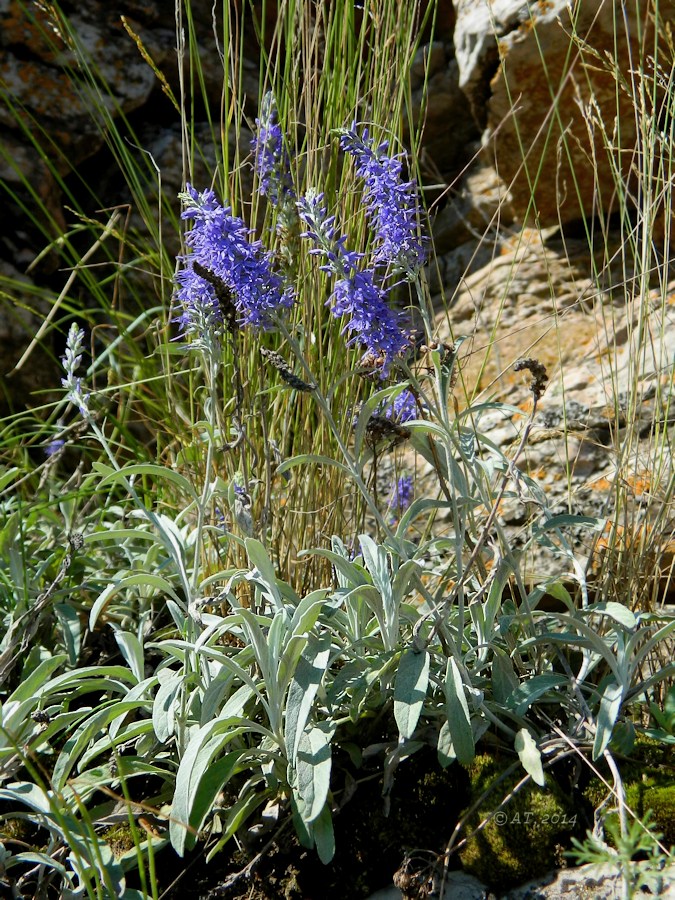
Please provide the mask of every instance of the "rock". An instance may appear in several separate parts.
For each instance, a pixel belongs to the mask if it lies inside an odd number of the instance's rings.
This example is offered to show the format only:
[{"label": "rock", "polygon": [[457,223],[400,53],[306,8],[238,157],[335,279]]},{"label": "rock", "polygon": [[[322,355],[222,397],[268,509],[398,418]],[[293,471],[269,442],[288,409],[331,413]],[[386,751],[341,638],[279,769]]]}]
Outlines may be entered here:
[{"label": "rock", "polygon": [[[93,2],[80,4],[68,14],[69,31],[56,12],[47,12],[47,5],[26,4],[16,0],[0,0],[0,81],[12,102],[0,104],[0,137],[7,151],[0,164],[0,177],[22,196],[26,196],[25,185],[32,185],[43,205],[40,209],[29,195],[26,201],[47,233],[63,230],[61,188],[56,181],[102,148],[105,141],[103,119],[90,113],[94,106],[103,107],[111,118],[130,114],[148,100],[157,82],[156,77],[122,24],[121,15],[127,13],[129,26],[137,33],[143,32],[144,46],[160,68],[170,59],[175,68],[175,37],[173,29],[155,27],[145,30],[144,23],[154,23],[158,14],[158,5],[128,3],[111,10],[108,4]],[[73,41],[82,45],[93,66],[88,72],[78,68]]]},{"label": "rock", "polygon": [[[451,871],[446,874],[443,895],[444,900],[488,900],[489,893],[486,887],[475,877],[461,871]],[[423,896],[420,894],[414,894],[406,895],[397,887],[392,886],[379,890],[371,895],[367,900],[405,900],[406,896],[414,897]],[[438,896],[437,892],[440,888],[439,878],[435,875],[434,882],[435,892],[429,896]]]},{"label": "rock", "polygon": [[[0,256],[13,272],[25,272],[45,246],[73,226],[73,214],[64,207],[79,207],[94,218],[96,208],[130,204],[132,198],[120,167],[106,145],[107,123],[115,119],[122,140],[128,137],[126,152],[140,160],[139,171],[148,175],[139,179],[151,209],[157,210],[159,179],[164,193],[164,215],[179,213],[178,191],[182,186],[182,155],[179,125],[177,112],[166,117],[158,77],[142,54],[146,53],[178,94],[175,10],[156,1],[124,0],[111,5],[95,0],[65,5],[65,19],[54,5],[0,0],[0,75],[4,99],[0,107],[0,180],[6,185],[4,226],[0,232]],[[220,108],[224,66],[214,44],[213,4],[208,0],[196,0],[192,5],[197,46],[203,51],[204,87],[214,110]],[[0,357],[4,359],[3,376],[15,364],[40,324],[29,313],[17,315],[11,299],[3,306],[0,327]],[[197,121],[192,132],[201,152],[195,152],[193,177],[200,190],[210,184],[222,153],[219,127]],[[7,383],[19,405],[27,400],[33,387],[46,387],[37,372],[42,371],[58,386],[59,378],[38,349],[30,364]],[[64,262],[57,250],[42,255],[32,274],[38,284],[59,290],[64,280],[56,271]],[[258,97],[258,63],[252,58],[242,61],[244,89],[249,96]],[[152,297],[158,283],[139,266],[134,286]],[[178,233],[164,225],[165,249],[173,254],[179,251]],[[141,211],[132,206],[126,227],[145,232]],[[240,133],[239,160],[248,156],[250,136],[244,127]],[[74,42],[81,47],[92,68],[79,67]],[[80,179],[91,187],[92,195],[82,195]],[[32,302],[17,302],[17,308],[31,310]],[[236,136],[228,136],[231,161]],[[24,295],[19,285],[12,293]],[[251,193],[244,177],[244,190]],[[249,46],[255,43],[247,32]]]},{"label": "rock", "polygon": [[[607,865],[587,865],[551,873],[543,878],[537,879],[520,888],[509,891],[501,900],[559,900],[563,898],[574,900],[578,898],[593,898],[593,900],[621,900],[625,896],[620,878],[616,867]],[[675,867],[671,866],[669,870],[663,874],[663,888],[657,893],[640,890],[630,896],[638,898],[652,898],[656,896],[665,900],[673,900],[675,896]]]},{"label": "rock", "polygon": [[[592,900],[621,900],[624,896],[620,879],[615,866],[584,865],[580,867],[558,870],[505,893],[491,893],[480,881],[460,871],[448,873],[442,900],[564,900],[578,900],[583,897]],[[663,900],[675,900],[675,866],[670,865],[662,875],[662,889],[656,893],[640,889],[632,896],[646,900],[657,897]],[[399,889],[392,886],[378,891],[371,895],[367,900],[403,900],[404,896]]]},{"label": "rock", "polygon": [[[154,124],[138,130],[139,145],[152,161],[159,173],[156,181],[150,181],[144,186],[149,209],[157,209],[159,181],[161,175],[161,188],[164,202],[179,216],[180,210],[179,193],[183,187],[183,166],[180,124],[161,127]],[[200,192],[213,183],[213,173],[217,171],[219,157],[222,152],[219,137],[215,135],[208,123],[197,123],[194,128],[195,145],[199,148],[199,153],[195,154],[190,177],[191,182]],[[228,152],[230,160],[244,160],[250,153],[251,133],[243,127],[237,137],[233,132],[228,138]],[[180,235],[178,229],[166,228],[163,235],[163,248],[172,257],[180,252]],[[105,191],[113,204],[130,203],[131,199],[125,184],[120,189],[111,183]],[[243,196],[251,196],[253,181],[252,165],[242,165],[240,173]],[[132,209],[130,224],[143,232],[145,227],[138,210]],[[221,200],[227,204],[231,199],[224,195]],[[219,194],[220,188],[217,182],[213,187]],[[245,210],[239,214],[247,215],[249,210]]]},{"label": "rock", "polygon": [[[413,126],[417,128],[420,113],[424,116],[424,128],[420,164],[430,182],[451,182],[470,159],[472,146],[479,137],[479,132],[472,116],[467,98],[459,86],[459,69],[450,43],[435,42],[418,50],[413,64],[412,73]],[[452,133],[448,133],[448,123],[452,123]],[[427,68],[426,79],[423,74]]]},{"label": "rock", "polygon": [[[595,579],[601,555],[619,551],[623,570],[613,557],[606,570],[624,580],[633,608],[644,608],[673,596],[673,585],[663,576],[673,556],[672,524],[660,501],[674,470],[670,454],[659,454],[654,435],[666,446],[675,441],[675,420],[672,377],[675,354],[675,331],[669,326],[673,289],[655,288],[642,300],[615,286],[624,282],[609,277],[607,286],[591,276],[591,259],[585,241],[561,240],[558,235],[525,228],[519,232],[505,230],[481,240],[468,241],[441,257],[438,270],[446,286],[447,311],[437,316],[437,336],[444,344],[465,335],[460,351],[460,377],[454,391],[460,405],[494,399],[510,404],[515,412],[484,412],[477,427],[509,457],[513,454],[531,406],[528,373],[514,373],[513,365],[519,357],[533,356],[545,363],[550,381],[541,399],[528,442],[519,459],[519,468],[528,475],[551,515],[570,513],[599,518],[598,528],[568,528],[568,537],[582,565],[590,563],[589,576]],[[565,560],[532,542],[521,562],[528,586],[567,572]],[[532,503],[515,496],[503,498],[499,517],[516,549],[523,547],[526,517],[537,512]],[[405,452],[404,465],[419,476],[415,495],[435,495],[437,478],[429,464]],[[617,485],[624,491],[624,515],[633,530],[616,541],[612,521]],[[628,546],[642,542],[652,549],[642,555],[643,577],[631,576]],[[638,335],[642,335],[642,352],[638,352]],[[466,275],[456,273],[464,263]],[[607,255],[616,253],[609,244]],[[600,526],[607,519],[605,534]]]},{"label": "rock", "polygon": [[[0,7],[0,77],[34,137],[62,175],[100,147],[104,140],[100,121],[90,115],[94,104],[105,107],[111,116],[130,113],[147,101],[157,78],[124,29],[121,18],[127,7],[113,11],[108,4],[92,3],[80,5],[69,14],[69,31],[64,26],[61,19],[37,5],[28,8],[17,0],[5,0]],[[172,30],[155,28],[143,32],[143,40],[148,52],[160,67],[174,53],[175,37]],[[96,68],[89,71],[78,70],[76,54],[71,47],[76,40]],[[17,123],[13,112],[3,105],[0,109],[0,121],[4,127],[18,133]],[[130,15],[127,23],[137,32],[141,32],[141,24]]]},{"label": "rock", "polygon": [[492,166],[480,161],[476,162],[458,182],[449,201],[433,219],[434,248],[437,254],[443,256],[449,251],[466,242],[471,242],[475,251],[477,240],[482,243],[489,243],[483,238],[487,234],[496,236],[497,227],[505,228],[513,223],[513,213],[507,189]]},{"label": "rock", "polygon": [[[530,15],[527,0],[454,0],[457,18],[454,33],[455,53],[459,69],[459,85],[465,93],[471,104],[472,110],[478,124],[483,129],[487,123],[487,104],[491,95],[490,83],[499,67],[499,39],[528,19]],[[553,7],[557,12],[564,7],[566,0],[554,0]]]},{"label": "rock", "polygon": [[[66,223],[63,211],[61,190],[48,164],[36,149],[18,136],[0,128],[0,142],[4,151],[0,156],[0,180],[12,188],[11,196],[5,194],[3,210],[6,222],[11,223],[11,227],[0,229],[0,244],[3,248],[2,255],[20,269],[25,269],[35,258],[35,247],[42,247],[45,242],[44,228],[40,228],[38,223],[42,211],[48,220],[47,227],[55,237],[66,231]],[[29,197],[22,184],[30,185],[33,193]],[[26,216],[26,209],[30,209],[33,216]],[[52,267],[56,264],[52,253]]]},{"label": "rock", "polygon": [[[641,103],[630,73],[640,36],[649,47],[654,34],[643,8],[623,4],[621,18],[617,17],[615,4],[599,0],[573,5],[566,0],[527,2],[520,0],[457,0],[456,55],[460,71],[459,83],[469,97],[475,117],[485,131],[482,139],[496,157],[498,171],[509,187],[517,216],[535,218],[543,227],[569,222],[602,208],[606,213],[616,208],[616,176],[613,163],[618,156],[622,178],[629,178],[633,147],[637,147],[636,108]],[[669,0],[659,5],[661,32],[675,17],[675,4]],[[621,122],[620,152],[609,151],[617,115]],[[533,183],[535,203],[531,205]]]},{"label": "rock", "polygon": [[401,900],[402,894],[400,890],[392,885],[392,886],[383,888],[378,890],[369,896],[367,900]]}]

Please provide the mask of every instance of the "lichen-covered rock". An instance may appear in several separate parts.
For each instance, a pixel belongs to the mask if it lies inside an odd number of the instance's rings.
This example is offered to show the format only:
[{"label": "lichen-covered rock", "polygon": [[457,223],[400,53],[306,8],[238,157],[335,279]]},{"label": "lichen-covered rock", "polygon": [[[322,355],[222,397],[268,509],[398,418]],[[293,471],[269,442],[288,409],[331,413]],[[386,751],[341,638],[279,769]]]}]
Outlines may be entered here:
[{"label": "lichen-covered rock", "polygon": [[[486,129],[483,139],[497,159],[499,172],[509,186],[517,214],[535,219],[543,226],[567,222],[592,214],[599,207],[607,213],[616,201],[617,168],[619,178],[629,178],[632,154],[639,141],[637,109],[643,100],[649,105],[648,90],[643,97],[631,60],[636,58],[641,41],[652,48],[654,31],[645,7],[624,3],[618,16],[616,4],[597,0],[577,4],[566,0],[456,0],[457,16],[455,43],[460,83],[469,98],[477,120]],[[675,19],[675,4],[667,0],[659,5],[658,33],[665,33],[666,26]],[[615,130],[617,117],[621,124],[619,137]]]},{"label": "lichen-covered rock", "polygon": [[[59,170],[64,173],[80,160],[91,155],[104,142],[100,118],[91,114],[95,104],[106,108],[111,116],[130,113],[146,101],[156,83],[156,76],[124,28],[122,15],[135,33],[141,33],[147,51],[160,67],[175,54],[175,34],[167,28],[144,28],[144,22],[152,21],[157,12],[155,4],[144,5],[143,22],[133,16],[140,10],[120,4],[115,8],[99,3],[80,4],[69,13],[68,21],[36,4],[29,6],[16,0],[3,0],[0,10],[0,80],[16,106],[12,108],[0,104],[0,124],[17,133],[17,111],[47,155],[54,159]],[[79,67],[75,45],[82,47],[89,68]]]},{"label": "lichen-covered rock", "polygon": [[[476,161],[456,184],[452,197],[433,219],[434,246],[436,254],[443,257],[449,252],[465,243],[471,245],[470,255],[476,255],[476,238],[486,233],[496,237],[497,226],[504,228],[512,224],[513,214],[507,189],[492,166]],[[459,282],[461,276],[466,273],[466,265],[462,265],[457,276],[453,279],[446,276],[445,285],[450,286]],[[485,241],[486,251],[491,251],[489,241]]]},{"label": "lichen-covered rock", "polygon": [[[454,33],[455,52],[459,70],[459,84],[470,100],[475,117],[482,129],[487,121],[487,107],[491,92],[490,83],[499,67],[499,40],[529,18],[530,10],[527,0],[454,0],[457,16]],[[556,15],[566,4],[567,0],[555,0],[548,5],[551,13]]]},{"label": "lichen-covered rock", "polygon": [[[564,869],[558,872],[552,872],[502,896],[501,900],[622,900],[626,896],[623,881],[617,866],[591,864],[578,867]],[[673,882],[675,868],[671,866],[662,872],[659,878],[663,890],[653,890],[654,885],[635,891],[631,896],[637,900],[651,900],[657,896],[663,900],[673,900],[675,893]]]},{"label": "lichen-covered rock", "polygon": [[[459,356],[460,377],[454,390],[460,405],[494,399],[513,405],[511,411],[491,410],[482,413],[477,428],[508,455],[516,448],[532,403],[527,377],[513,369],[521,356],[535,356],[548,369],[549,385],[540,401],[528,441],[519,458],[519,467],[543,490],[550,514],[571,513],[608,520],[605,533],[587,528],[570,531],[569,538],[580,560],[590,560],[589,578],[592,582],[604,556],[603,578],[615,579],[616,595],[637,609],[651,608],[675,596],[671,566],[675,550],[672,523],[659,501],[674,469],[670,453],[658,454],[657,433],[666,447],[675,439],[672,361],[675,357],[675,331],[670,325],[673,291],[657,285],[643,296],[634,296],[621,282],[619,273],[593,277],[593,262],[586,239],[560,236],[560,232],[483,226],[470,197],[457,201],[467,212],[467,225],[455,209],[441,212],[434,223],[444,243],[451,246],[467,234],[470,221],[480,235],[447,251],[429,273],[429,284],[438,294],[437,336],[445,344],[463,335]],[[522,562],[528,585],[567,571],[567,560],[530,541]],[[517,496],[505,498],[499,508],[500,523],[518,547],[528,518],[535,511]],[[435,475],[425,461],[415,461],[411,452],[405,465],[418,470],[418,495],[435,490]],[[632,511],[626,521],[612,519],[618,479],[625,493],[624,510]],[[608,235],[607,256],[621,261],[620,234]],[[482,208],[498,219],[501,200],[498,190]],[[617,447],[622,446],[622,473],[617,474]],[[608,591],[611,584],[591,585]]]}]

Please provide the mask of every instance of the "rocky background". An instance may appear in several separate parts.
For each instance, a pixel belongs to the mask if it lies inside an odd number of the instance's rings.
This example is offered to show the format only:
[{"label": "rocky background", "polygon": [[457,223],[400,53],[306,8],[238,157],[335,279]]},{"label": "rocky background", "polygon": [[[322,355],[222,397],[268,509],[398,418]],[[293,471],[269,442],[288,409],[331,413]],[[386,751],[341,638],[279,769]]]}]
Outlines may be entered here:
[{"label": "rocky background", "polygon": [[[630,443],[636,509],[673,477],[666,459],[657,486],[651,456],[640,457],[657,430],[672,447],[674,425],[673,382],[675,291],[664,306],[662,282],[673,275],[662,260],[648,296],[625,267],[613,272],[591,253],[585,228],[602,221],[601,258],[608,258],[607,241],[616,241],[617,256],[624,233],[610,230],[619,207],[615,187],[618,172],[630,189],[635,156],[625,149],[640,146],[635,114],[636,75],[631,63],[640,39],[654,42],[648,3],[617,4],[607,1],[442,0],[434,42],[422,45],[412,75],[414,96],[421,97],[426,66],[429,92],[422,163],[439,260],[427,273],[435,295],[449,304],[451,321],[439,320],[440,337],[468,336],[462,347],[462,380],[469,395],[493,396],[527,407],[527,380],[510,369],[519,356],[537,356],[552,376],[526,454],[526,465],[560,509],[603,515],[610,509],[617,455],[611,451],[627,422],[620,398],[638,397],[638,433]],[[0,359],[3,413],[35,402],[35,393],[59,383],[55,362],[62,350],[47,338],[19,371],[10,373],[49,310],[44,289],[60,291],[67,279],[55,254],[45,253],[44,225],[55,237],[74,222],[68,210],[75,199],[92,212],[129,201],[103,134],[90,117],[86,91],[80,91],[67,37],[55,33],[48,44],[42,32],[50,33],[49,4],[0,0],[0,179],[4,187],[0,239]],[[160,0],[64,3],[60,6],[96,61],[110,91],[102,96],[111,117],[128,119],[140,142],[139,153],[148,153],[161,171],[162,187],[169,198],[180,190],[180,133],[176,114],[129,33],[136,34],[177,93],[174,5]],[[223,67],[213,44],[211,0],[192,0],[196,31],[203,39],[206,88],[215,109],[220,103]],[[515,441],[523,419],[496,417],[481,422],[494,441],[506,448]],[[650,354],[636,360],[636,323],[641,320],[655,337]],[[253,34],[249,44],[247,96],[257,97],[257,56]],[[665,548],[672,540],[673,510],[660,510],[658,540]],[[659,35],[675,22],[675,2],[661,1]],[[615,122],[619,103],[622,153],[605,150]],[[31,133],[49,153],[55,171],[49,171],[30,142]],[[666,250],[670,232],[668,210],[656,210]],[[517,528],[519,511],[504,504],[503,521]],[[204,120],[205,174],[208,167],[208,126]],[[570,45],[571,17],[582,40]],[[98,204],[83,189],[85,183],[95,184]],[[25,284],[23,296],[16,296],[16,281]],[[607,63],[607,54],[618,61],[618,70]]]}]

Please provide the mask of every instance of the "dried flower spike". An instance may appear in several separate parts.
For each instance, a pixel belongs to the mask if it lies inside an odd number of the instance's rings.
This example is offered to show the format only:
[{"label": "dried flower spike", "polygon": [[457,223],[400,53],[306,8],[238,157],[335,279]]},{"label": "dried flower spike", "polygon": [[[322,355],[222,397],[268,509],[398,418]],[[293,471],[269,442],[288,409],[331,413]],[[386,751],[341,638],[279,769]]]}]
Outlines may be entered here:
[{"label": "dried flower spike", "polygon": [[223,279],[218,276],[205,266],[201,264],[198,260],[193,260],[193,269],[196,275],[208,282],[214,289],[215,297],[224,323],[229,332],[233,334],[238,330],[237,311],[233,298],[232,292]]},{"label": "dried flower spike", "polygon": [[545,366],[540,361],[535,358],[521,358],[515,362],[513,368],[515,372],[526,370],[530,371],[533,377],[530,384],[530,388],[536,402],[540,399],[546,388],[548,376]]},{"label": "dried flower spike", "polygon": [[387,443],[386,449],[391,449],[411,437],[411,430],[384,416],[378,415],[372,415],[368,421],[366,428],[366,444],[374,450],[379,450],[383,449],[382,444]]},{"label": "dried flower spike", "polygon": [[260,349],[261,354],[279,373],[285,382],[296,390],[304,392],[309,392],[314,390],[314,386],[303,381],[297,376],[293,372],[281,355],[264,347]]}]

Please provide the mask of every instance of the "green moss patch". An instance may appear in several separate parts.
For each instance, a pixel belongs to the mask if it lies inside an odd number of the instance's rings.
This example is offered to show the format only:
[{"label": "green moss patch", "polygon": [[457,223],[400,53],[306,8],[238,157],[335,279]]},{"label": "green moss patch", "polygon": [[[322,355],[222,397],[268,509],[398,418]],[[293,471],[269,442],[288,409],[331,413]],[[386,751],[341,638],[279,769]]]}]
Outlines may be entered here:
[{"label": "green moss patch", "polygon": [[564,864],[563,852],[569,845],[571,835],[577,831],[577,817],[572,804],[550,777],[544,789],[531,783],[519,790],[493,817],[482,829],[471,835],[497,808],[501,802],[515,787],[522,777],[521,770],[498,784],[496,783],[508,765],[490,756],[477,756],[469,769],[473,796],[477,798],[493,784],[494,789],[466,823],[465,834],[470,835],[460,855],[464,869],[490,887],[503,889],[518,885]]},{"label": "green moss patch", "polygon": [[[646,738],[639,738],[635,746],[632,759],[619,761],[619,766],[624,785],[627,806],[639,819],[643,819],[648,810],[652,810],[652,822],[656,830],[663,835],[663,843],[667,846],[675,846],[675,755],[672,747]],[[594,808],[598,808],[606,799],[609,789],[599,778],[593,777],[584,791],[584,796]],[[606,781],[611,785],[612,777],[608,770],[600,769]],[[610,821],[618,815],[611,811],[607,817]],[[608,808],[612,810],[617,804],[611,799]]]}]

